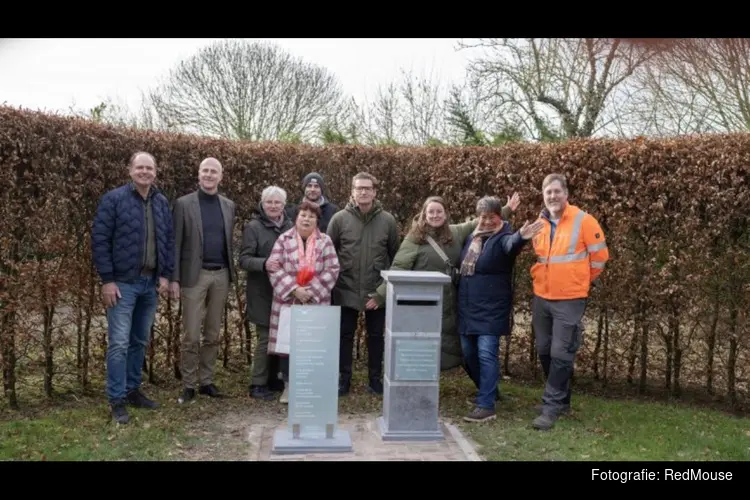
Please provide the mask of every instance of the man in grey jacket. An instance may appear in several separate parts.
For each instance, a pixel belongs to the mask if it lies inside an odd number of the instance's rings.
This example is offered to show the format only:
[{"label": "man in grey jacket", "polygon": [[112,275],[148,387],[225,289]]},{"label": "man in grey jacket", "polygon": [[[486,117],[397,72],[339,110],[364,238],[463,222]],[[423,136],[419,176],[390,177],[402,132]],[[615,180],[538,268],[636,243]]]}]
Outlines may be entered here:
[{"label": "man in grey jacket", "polygon": [[341,306],[341,327],[339,395],[346,395],[350,390],[352,371],[353,340],[360,312],[364,311],[367,336],[369,390],[377,395],[383,393],[382,370],[384,347],[385,309],[379,308],[374,297],[377,287],[382,283],[381,271],[389,269],[400,244],[397,224],[393,215],[385,210],[377,199],[377,179],[369,173],[362,172],[353,176],[351,200],[344,209],[334,214],[328,226],[327,233],[331,238],[337,251],[341,269],[337,283],[333,291],[333,304]]},{"label": "man in grey jacket", "polygon": [[182,344],[182,375],[184,390],[177,402],[184,403],[195,398],[196,392],[213,397],[221,396],[213,381],[214,368],[218,352],[222,318],[231,283],[237,280],[233,256],[233,237],[235,214],[235,203],[218,193],[218,187],[222,177],[222,164],[214,158],[207,158],[199,165],[199,189],[178,199],[174,208],[174,218],[176,246],[175,265],[170,290],[173,297],[182,297],[184,333]]}]

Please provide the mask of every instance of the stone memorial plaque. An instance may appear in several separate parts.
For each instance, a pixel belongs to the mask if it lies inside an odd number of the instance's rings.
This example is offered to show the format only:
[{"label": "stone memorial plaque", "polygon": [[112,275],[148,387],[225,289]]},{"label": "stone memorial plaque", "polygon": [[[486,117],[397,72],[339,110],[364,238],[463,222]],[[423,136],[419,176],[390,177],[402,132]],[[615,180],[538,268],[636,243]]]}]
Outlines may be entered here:
[{"label": "stone memorial plaque", "polygon": [[291,314],[291,334],[290,345],[288,423],[287,429],[277,431],[274,437],[273,453],[344,452],[353,450],[349,433],[338,429],[338,401],[340,306],[314,305],[310,306],[294,305]]},{"label": "stone memorial plaque", "polygon": [[411,339],[395,338],[394,375],[394,381],[437,381],[439,377],[440,357],[440,341],[432,339],[417,340]]}]

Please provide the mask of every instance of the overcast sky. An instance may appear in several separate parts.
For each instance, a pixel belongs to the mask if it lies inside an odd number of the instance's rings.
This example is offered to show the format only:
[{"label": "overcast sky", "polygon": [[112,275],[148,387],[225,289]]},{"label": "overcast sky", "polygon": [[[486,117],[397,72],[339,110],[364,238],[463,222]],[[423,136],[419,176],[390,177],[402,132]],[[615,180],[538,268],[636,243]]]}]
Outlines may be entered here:
[{"label": "overcast sky", "polygon": [[[191,55],[202,46],[217,39],[1,39],[0,44],[0,103],[34,109],[66,112],[71,106],[86,111],[108,98],[126,102],[131,106],[137,106],[141,90],[154,85],[181,59]],[[274,41],[283,48],[307,61],[323,65],[337,75],[345,92],[359,99],[372,92],[378,84],[387,84],[399,75],[399,68],[413,69],[417,73],[431,72],[445,82],[463,80],[469,52],[456,50],[458,39],[249,39]]]}]

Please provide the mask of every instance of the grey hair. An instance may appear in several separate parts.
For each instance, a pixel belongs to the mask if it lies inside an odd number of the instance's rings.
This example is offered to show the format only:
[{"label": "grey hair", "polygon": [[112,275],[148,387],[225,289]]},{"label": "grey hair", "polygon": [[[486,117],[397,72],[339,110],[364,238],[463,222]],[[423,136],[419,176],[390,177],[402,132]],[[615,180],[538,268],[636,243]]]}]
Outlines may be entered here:
[{"label": "grey hair", "polygon": [[269,198],[273,196],[278,196],[282,199],[282,203],[286,204],[287,194],[285,190],[277,186],[267,186],[262,192],[261,197],[261,203],[265,201]]},{"label": "grey hair", "polygon": [[488,213],[495,213],[502,216],[503,203],[501,199],[495,196],[485,196],[478,201],[476,206],[476,210],[477,214]]}]

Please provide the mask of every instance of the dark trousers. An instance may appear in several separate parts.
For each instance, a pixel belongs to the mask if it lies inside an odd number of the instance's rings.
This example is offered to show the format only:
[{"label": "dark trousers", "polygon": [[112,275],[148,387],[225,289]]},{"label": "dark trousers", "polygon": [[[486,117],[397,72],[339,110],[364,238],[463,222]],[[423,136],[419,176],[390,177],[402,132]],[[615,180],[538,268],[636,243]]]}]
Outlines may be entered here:
[{"label": "dark trousers", "polygon": [[278,375],[281,369],[279,362],[279,356],[267,353],[267,349],[269,338],[269,327],[266,325],[255,325],[255,329],[257,333],[257,339],[252,359],[252,373],[251,386],[266,386],[270,389],[276,391],[283,390],[283,381]]},{"label": "dark trousers", "polygon": [[281,381],[288,383],[289,379],[289,367],[290,365],[288,356],[280,356],[276,359],[278,359],[279,372],[281,375]]},{"label": "dark trousers", "polygon": [[283,378],[278,375],[283,370],[283,365],[280,357],[276,355],[268,355],[268,388],[273,391],[281,391],[284,387]]},{"label": "dark trousers", "polygon": [[532,315],[537,352],[546,378],[545,390],[542,398],[544,414],[556,415],[570,406],[571,394],[571,385],[575,356],[582,343],[582,320],[587,303],[586,299],[578,299],[550,301],[535,296],[533,300]]},{"label": "dark trousers", "polygon": [[[368,378],[370,382],[382,380],[382,368],[384,349],[385,309],[378,309],[365,311],[365,320],[368,355]],[[353,358],[354,336],[356,331],[359,314],[358,310],[342,306],[341,311],[340,344],[340,357],[339,368],[341,384],[347,386],[351,383]]]}]

